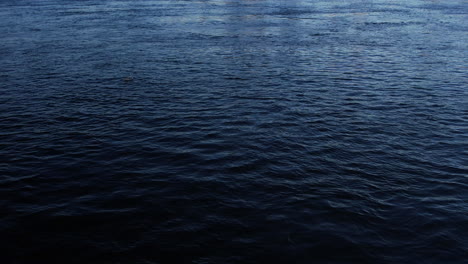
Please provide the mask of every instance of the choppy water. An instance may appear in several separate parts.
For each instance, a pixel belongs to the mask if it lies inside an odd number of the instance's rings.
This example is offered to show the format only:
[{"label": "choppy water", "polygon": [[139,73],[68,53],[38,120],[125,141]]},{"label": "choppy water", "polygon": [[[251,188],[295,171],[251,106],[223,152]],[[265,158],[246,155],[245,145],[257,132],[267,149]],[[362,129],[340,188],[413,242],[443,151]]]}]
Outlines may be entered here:
[{"label": "choppy water", "polygon": [[468,3],[464,1],[382,1],[276,1],[272,0],[140,1],[95,0],[85,1],[0,1],[0,263],[462,263],[468,260],[468,73]]}]

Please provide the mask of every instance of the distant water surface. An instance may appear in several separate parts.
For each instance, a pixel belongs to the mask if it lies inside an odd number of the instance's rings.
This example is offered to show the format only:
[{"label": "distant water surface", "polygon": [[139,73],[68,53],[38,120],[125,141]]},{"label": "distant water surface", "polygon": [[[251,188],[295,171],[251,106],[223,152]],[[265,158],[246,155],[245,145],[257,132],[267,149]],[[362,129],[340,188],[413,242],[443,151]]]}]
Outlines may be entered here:
[{"label": "distant water surface", "polygon": [[105,0],[74,1],[68,0],[12,1],[0,1],[0,263],[399,263],[465,263],[468,259],[468,2],[461,0],[439,1],[417,0],[281,1],[273,0],[131,1]]}]

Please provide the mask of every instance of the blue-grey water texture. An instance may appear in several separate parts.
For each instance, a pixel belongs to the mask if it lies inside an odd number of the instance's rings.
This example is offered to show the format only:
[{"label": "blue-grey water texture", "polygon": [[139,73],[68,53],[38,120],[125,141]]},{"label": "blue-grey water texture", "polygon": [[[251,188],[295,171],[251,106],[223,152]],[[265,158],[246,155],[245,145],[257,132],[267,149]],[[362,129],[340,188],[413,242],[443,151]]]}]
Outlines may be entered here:
[{"label": "blue-grey water texture", "polygon": [[468,263],[468,2],[464,0],[330,0],[212,0],[184,1],[56,0],[16,1],[0,1],[0,263],[305,263]]}]

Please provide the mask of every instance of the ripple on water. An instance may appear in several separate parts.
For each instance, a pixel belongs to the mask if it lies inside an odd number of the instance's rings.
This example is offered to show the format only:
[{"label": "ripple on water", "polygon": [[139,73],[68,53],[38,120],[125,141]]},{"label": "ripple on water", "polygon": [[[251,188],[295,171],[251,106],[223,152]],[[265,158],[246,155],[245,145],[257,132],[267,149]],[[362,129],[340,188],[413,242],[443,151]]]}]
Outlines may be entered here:
[{"label": "ripple on water", "polygon": [[58,262],[87,263],[262,263],[266,262],[327,263],[460,263],[467,259],[467,155],[467,105],[465,64],[466,27],[462,16],[468,10],[463,1],[429,4],[422,1],[370,1],[346,3],[329,1],[279,3],[274,1],[97,1],[82,1],[0,2],[0,33],[4,38],[0,46],[0,187],[0,231],[4,263]]}]

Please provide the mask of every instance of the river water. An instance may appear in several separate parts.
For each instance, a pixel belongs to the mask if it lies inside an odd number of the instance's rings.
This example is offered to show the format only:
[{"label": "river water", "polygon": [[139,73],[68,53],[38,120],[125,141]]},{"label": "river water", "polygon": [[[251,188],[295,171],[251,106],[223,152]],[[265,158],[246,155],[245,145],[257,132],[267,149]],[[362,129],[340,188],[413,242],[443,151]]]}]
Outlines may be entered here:
[{"label": "river water", "polygon": [[69,0],[0,1],[0,263],[413,263],[462,263],[468,259],[468,15],[468,2],[461,0],[439,1],[420,0],[278,1],[271,0],[131,1],[107,0],[73,1]]}]

